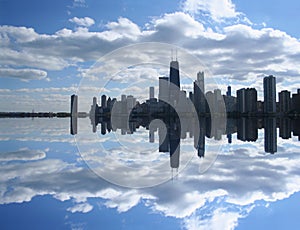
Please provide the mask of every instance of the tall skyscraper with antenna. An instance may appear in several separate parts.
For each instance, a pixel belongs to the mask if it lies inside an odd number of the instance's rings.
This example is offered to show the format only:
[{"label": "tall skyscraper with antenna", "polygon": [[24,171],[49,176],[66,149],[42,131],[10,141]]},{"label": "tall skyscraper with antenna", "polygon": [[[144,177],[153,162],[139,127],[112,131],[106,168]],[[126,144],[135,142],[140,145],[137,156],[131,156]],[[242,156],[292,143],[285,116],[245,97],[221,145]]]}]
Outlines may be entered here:
[{"label": "tall skyscraper with antenna", "polygon": [[[169,89],[170,95],[170,102],[175,104],[178,103],[180,87],[180,82],[179,67],[179,63],[177,59],[177,51],[176,52],[176,59],[174,60],[173,61],[173,57],[170,63],[170,70],[169,77],[170,85]],[[173,53],[172,51],[172,57],[173,55]]]}]

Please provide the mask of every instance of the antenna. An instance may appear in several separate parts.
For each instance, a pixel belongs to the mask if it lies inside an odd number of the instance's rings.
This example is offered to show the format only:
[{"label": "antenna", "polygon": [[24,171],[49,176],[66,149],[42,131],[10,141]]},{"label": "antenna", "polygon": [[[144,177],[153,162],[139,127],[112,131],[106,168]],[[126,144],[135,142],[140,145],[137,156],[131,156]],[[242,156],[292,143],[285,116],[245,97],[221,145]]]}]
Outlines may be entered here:
[{"label": "antenna", "polygon": [[171,49],[171,61],[173,61],[173,49]]},{"label": "antenna", "polygon": [[176,51],[176,57],[175,55],[176,58],[176,62],[177,60],[177,48]]}]

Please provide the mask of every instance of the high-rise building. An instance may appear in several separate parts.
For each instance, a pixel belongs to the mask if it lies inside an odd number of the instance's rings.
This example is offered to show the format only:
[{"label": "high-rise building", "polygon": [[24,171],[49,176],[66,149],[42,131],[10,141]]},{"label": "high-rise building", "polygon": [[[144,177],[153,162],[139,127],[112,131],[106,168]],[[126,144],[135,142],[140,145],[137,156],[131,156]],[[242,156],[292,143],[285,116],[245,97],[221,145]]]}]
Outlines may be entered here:
[{"label": "high-rise building", "polygon": [[264,88],[264,113],[276,113],[276,79],[274,76],[270,75],[270,76],[264,78],[263,82]]},{"label": "high-rise building", "polygon": [[242,89],[237,90],[236,94],[237,96],[237,111],[241,113],[245,113],[246,111],[246,106],[245,101],[246,95],[246,91],[243,87]]},{"label": "high-rise building", "polygon": [[158,97],[160,101],[169,102],[169,78],[167,77],[159,77],[159,93]]},{"label": "high-rise building", "polygon": [[222,112],[222,108],[221,110],[222,106],[223,98],[221,94],[221,90],[219,89],[214,89],[214,113],[218,113]]},{"label": "high-rise building", "polygon": [[291,95],[289,91],[285,90],[284,90],[279,93],[279,108],[280,112],[284,114],[284,113],[288,113],[291,109]]},{"label": "high-rise building", "polygon": [[237,111],[241,113],[256,113],[257,111],[257,93],[256,89],[252,88],[246,88],[248,89],[243,88],[238,90],[237,91]]},{"label": "high-rise building", "polygon": [[171,61],[170,64],[170,82],[175,85],[180,89],[180,84],[179,67],[179,63],[176,59],[176,61]]},{"label": "high-rise building", "polygon": [[74,94],[72,95],[71,96],[71,111],[70,111],[72,116],[77,115],[78,111],[78,96]]},{"label": "high-rise building", "polygon": [[197,80],[195,81],[194,82],[194,105],[198,114],[201,113],[205,113],[206,111],[206,102],[205,97],[204,80],[204,72],[198,72],[197,76]]},{"label": "high-rise building", "polygon": [[178,100],[180,88],[180,83],[179,68],[179,64],[177,60],[175,61],[171,61],[170,64],[170,73],[169,80],[170,82],[169,87],[170,99],[170,103],[174,105],[178,103]]},{"label": "high-rise building", "polygon": [[149,99],[153,99],[154,97],[154,87],[152,86],[150,87],[149,88]]},{"label": "high-rise building", "polygon": [[126,99],[127,103],[127,112],[130,113],[130,112],[133,108],[135,106],[134,102],[135,100],[133,99],[135,99],[132,95],[128,95]]},{"label": "high-rise building", "polygon": [[70,128],[71,128],[70,133],[73,135],[77,134],[77,127],[78,111],[78,96],[74,94],[71,97],[71,106],[70,113],[71,111]]},{"label": "high-rise building", "polygon": [[102,95],[101,98],[101,105],[102,109],[106,108],[107,106],[106,95]]},{"label": "high-rise building", "polygon": [[207,101],[206,107],[206,111],[210,112],[211,114],[215,113],[215,106],[214,93],[210,91],[209,91],[205,93],[205,97]]},{"label": "high-rise building", "polygon": [[228,86],[227,89],[226,96],[231,96],[231,86]]},{"label": "high-rise building", "polygon": [[256,113],[257,111],[257,92],[255,88],[250,88],[248,89],[247,87],[246,92],[246,108],[247,112],[252,113]]},{"label": "high-rise building", "polygon": [[300,113],[300,91],[298,88],[297,93],[298,94],[292,94],[292,104],[291,106],[293,111],[299,113]]}]

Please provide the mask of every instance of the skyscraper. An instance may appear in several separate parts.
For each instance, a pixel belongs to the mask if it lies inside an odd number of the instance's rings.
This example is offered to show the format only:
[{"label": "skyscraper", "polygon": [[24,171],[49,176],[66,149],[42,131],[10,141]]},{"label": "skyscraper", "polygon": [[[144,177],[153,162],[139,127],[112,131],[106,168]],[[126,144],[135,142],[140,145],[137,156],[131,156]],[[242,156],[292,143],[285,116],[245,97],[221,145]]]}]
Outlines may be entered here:
[{"label": "skyscraper", "polygon": [[198,114],[201,113],[205,113],[206,111],[206,104],[204,88],[204,72],[198,72],[197,76],[197,80],[194,83],[194,105]]},{"label": "skyscraper", "polygon": [[71,115],[70,124],[71,122],[70,126],[71,128],[70,133],[73,135],[77,134],[77,127],[78,111],[78,96],[74,94],[71,97]]},{"label": "skyscraper", "polygon": [[152,86],[150,87],[149,88],[149,99],[153,99],[154,97],[154,87]]},{"label": "skyscraper", "polygon": [[284,90],[279,93],[279,109],[282,114],[288,113],[291,109],[291,95],[289,91],[285,90]]},{"label": "skyscraper", "polygon": [[264,113],[276,113],[276,78],[271,75],[269,76],[264,78],[263,82],[264,88]]},{"label": "skyscraper", "polygon": [[175,85],[180,89],[180,84],[179,67],[179,63],[176,59],[176,61],[171,61],[170,64],[170,82]]},{"label": "skyscraper", "polygon": [[160,101],[169,102],[169,78],[167,77],[159,77],[159,94],[158,96]]},{"label": "skyscraper", "polygon": [[171,61],[170,64],[170,74],[169,79],[170,83],[169,87],[170,97],[170,103],[176,105],[174,104],[178,103],[178,100],[180,88],[180,83],[179,68],[179,64],[177,60],[175,61]]}]

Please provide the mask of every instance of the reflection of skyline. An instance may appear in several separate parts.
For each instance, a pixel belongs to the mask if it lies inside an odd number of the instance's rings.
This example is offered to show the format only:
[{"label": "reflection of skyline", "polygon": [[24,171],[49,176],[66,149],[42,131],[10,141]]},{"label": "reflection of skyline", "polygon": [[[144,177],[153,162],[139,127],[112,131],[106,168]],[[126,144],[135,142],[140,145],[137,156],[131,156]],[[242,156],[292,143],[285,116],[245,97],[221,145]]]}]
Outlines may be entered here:
[{"label": "reflection of skyline", "polygon": [[146,128],[149,132],[149,142],[155,142],[155,133],[158,132],[159,146],[160,152],[170,152],[172,156],[172,152],[169,145],[171,144],[170,137],[177,137],[176,139],[172,139],[173,143],[180,146],[180,139],[193,138],[194,140],[194,147],[197,151],[197,154],[200,158],[205,156],[205,138],[213,139],[217,141],[222,139],[225,134],[228,141],[228,145],[232,143],[232,135],[237,134],[237,140],[245,142],[255,142],[258,138],[258,130],[263,128],[264,134],[265,152],[274,154],[273,153],[277,152],[277,127],[279,130],[279,137],[283,139],[289,139],[293,136],[300,138],[300,132],[299,119],[281,118],[277,118],[273,117],[269,118],[244,117],[227,119],[225,130],[221,123],[212,126],[211,119],[208,117],[203,117],[199,119],[199,124],[200,126],[198,131],[194,130],[195,118],[187,117],[183,122],[175,118],[163,120],[167,127],[167,134],[165,137],[164,126],[160,125],[157,126],[151,125],[152,120],[147,117],[128,121],[125,117],[114,117],[118,122],[112,130],[112,125],[110,120],[104,120],[101,118],[95,122],[95,126],[92,131],[96,132],[98,124],[100,126],[101,134],[104,135],[109,132],[120,130],[122,135],[132,134],[140,128]]}]

